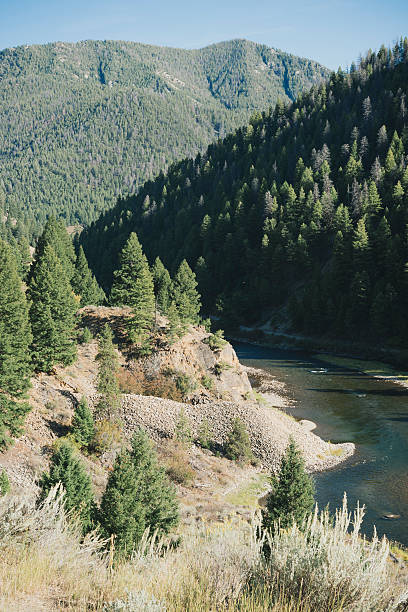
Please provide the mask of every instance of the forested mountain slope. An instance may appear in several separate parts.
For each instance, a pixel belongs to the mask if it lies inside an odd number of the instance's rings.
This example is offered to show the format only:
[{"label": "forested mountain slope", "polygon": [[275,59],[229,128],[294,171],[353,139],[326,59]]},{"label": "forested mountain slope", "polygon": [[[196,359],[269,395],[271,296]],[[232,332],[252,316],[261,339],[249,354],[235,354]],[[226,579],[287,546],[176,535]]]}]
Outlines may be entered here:
[{"label": "forested mountain slope", "polygon": [[[74,44],[61,42],[40,46],[28,46],[2,50],[0,57],[0,205],[6,225],[0,224],[0,233],[7,238],[11,231],[19,235],[27,229],[30,236],[37,233],[50,213],[60,216],[69,224],[88,223],[113,204],[119,194],[130,194],[176,159],[196,154],[211,142],[247,122],[254,108],[266,108],[280,96],[285,100],[294,99],[300,91],[325,78],[329,72],[317,63],[243,40],[234,40],[198,50],[186,50],[158,47],[129,42],[87,41]],[[15,219],[23,223],[15,229]]]},{"label": "forested mountain slope", "polygon": [[196,270],[207,311],[220,312],[230,322],[254,322],[279,310],[281,318],[289,317],[293,329],[315,334],[323,333],[403,346],[408,339],[407,311],[408,305],[408,109],[408,42],[405,38],[392,51],[382,48],[377,54],[372,52],[347,74],[340,71],[331,75],[329,82],[315,87],[290,104],[278,103],[274,110],[254,118],[248,126],[210,146],[205,154],[173,165],[167,174],[145,184],[137,196],[122,201],[83,234],[82,242],[96,274],[105,287],[109,287],[118,252],[131,231],[137,231],[149,258],[159,255],[171,270],[184,256]]}]

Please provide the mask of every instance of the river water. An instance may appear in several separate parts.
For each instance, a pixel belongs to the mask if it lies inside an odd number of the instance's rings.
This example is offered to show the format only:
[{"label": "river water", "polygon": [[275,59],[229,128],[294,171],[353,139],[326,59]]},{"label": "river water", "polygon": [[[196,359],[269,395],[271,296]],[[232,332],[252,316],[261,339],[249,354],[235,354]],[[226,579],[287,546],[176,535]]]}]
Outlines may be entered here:
[{"label": "river water", "polygon": [[[311,419],[319,426],[313,431],[324,439],[334,442],[355,442],[357,451],[349,461],[337,468],[314,476],[315,480],[318,505],[323,508],[328,502],[332,510],[342,504],[343,491],[347,492],[350,508],[354,508],[358,499],[367,508],[362,530],[371,538],[374,523],[379,534],[408,545],[408,390],[394,383],[379,380],[353,370],[320,361],[312,355],[295,351],[260,347],[244,343],[232,342],[241,362],[246,365],[266,370],[285,383],[288,397],[296,401],[287,411],[297,418]],[[389,513],[401,515],[398,520],[385,520],[383,515]]]}]

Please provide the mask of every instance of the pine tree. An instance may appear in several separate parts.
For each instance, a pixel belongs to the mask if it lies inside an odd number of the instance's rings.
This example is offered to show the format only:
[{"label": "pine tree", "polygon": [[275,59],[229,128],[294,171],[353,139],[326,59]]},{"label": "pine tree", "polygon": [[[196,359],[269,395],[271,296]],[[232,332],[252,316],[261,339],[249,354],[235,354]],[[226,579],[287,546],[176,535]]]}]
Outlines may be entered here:
[{"label": "pine tree", "polygon": [[68,512],[72,510],[78,516],[84,533],[88,531],[92,526],[92,515],[94,508],[94,501],[92,489],[91,480],[82,463],[74,454],[72,446],[68,442],[63,442],[51,457],[49,473],[43,473],[42,477],[39,484],[41,489],[40,496],[40,502],[46,497],[51,488],[60,482],[63,485],[65,494],[64,499],[64,504],[65,508]]},{"label": "pine tree", "polygon": [[17,271],[17,265],[10,246],[0,239],[0,376],[0,389],[13,395],[18,396],[22,394],[29,388],[32,371],[32,365],[29,347],[32,341],[31,327],[29,320],[27,303],[20,278]]},{"label": "pine tree", "polygon": [[186,260],[183,260],[180,265],[175,276],[173,284],[173,299],[182,322],[193,324],[197,324],[199,319],[198,315],[201,307],[200,300],[200,296],[196,289],[197,283],[195,275],[188,264]]},{"label": "pine tree", "polygon": [[154,286],[154,290],[156,302],[156,307],[162,314],[166,314],[170,305],[172,281],[169,273],[163,264],[160,258],[156,257],[152,270],[152,275]]},{"label": "pine tree", "polygon": [[106,536],[115,535],[115,549],[124,556],[130,556],[140,541],[145,529],[145,508],[138,495],[138,479],[133,461],[128,451],[123,450],[116,458],[113,470],[109,477],[107,485],[101,501],[99,516],[99,520]]},{"label": "pine tree", "polygon": [[314,507],[314,484],[312,479],[305,471],[304,461],[300,451],[291,437],[288,446],[282,458],[278,475],[272,474],[271,479],[272,489],[266,498],[266,506],[262,514],[264,528],[273,530],[275,523],[279,521],[281,528],[286,529],[294,523],[300,526],[303,520]]},{"label": "pine tree", "polygon": [[85,397],[82,397],[80,402],[76,406],[73,418],[71,433],[74,440],[82,447],[88,446],[92,439],[95,433],[94,420]]},{"label": "pine tree", "polygon": [[31,409],[29,405],[25,402],[18,402],[11,399],[2,393],[0,393],[0,451],[5,450],[12,442],[12,438],[18,437],[22,433],[25,416]]},{"label": "pine tree", "polygon": [[228,459],[235,461],[241,461],[246,462],[252,460],[253,458],[249,437],[245,425],[241,419],[237,418],[233,421],[231,432],[228,435],[225,447],[225,454]]},{"label": "pine tree", "polygon": [[181,324],[179,315],[176,306],[172,301],[167,312],[168,324],[166,330],[166,335],[170,344],[174,343],[183,333],[183,327]]},{"label": "pine tree", "polygon": [[132,309],[132,317],[129,321],[128,330],[131,341],[141,346],[145,345],[148,340],[154,319],[155,303],[153,280],[150,272],[148,263],[136,234],[132,232],[119,257],[120,267],[115,273],[110,298],[110,302],[115,305],[129,305]]},{"label": "pine tree", "polygon": [[53,216],[50,216],[38,241],[34,255],[34,261],[29,276],[30,280],[39,261],[42,259],[47,246],[51,246],[60,261],[66,277],[70,282],[73,276],[75,267],[75,251],[71,240],[62,221],[57,219]]},{"label": "pine tree", "polygon": [[4,469],[0,472],[0,497],[7,495],[10,491],[10,489],[11,489],[9,480],[7,474]]},{"label": "pine tree", "polygon": [[76,257],[75,270],[71,282],[74,293],[80,297],[80,306],[82,307],[88,305],[99,305],[103,303],[105,299],[104,291],[99,286],[94,276],[89,268],[87,260],[82,246],[80,246],[77,258]]},{"label": "pine tree", "polygon": [[96,357],[98,364],[97,389],[101,396],[96,407],[96,413],[99,418],[112,418],[116,417],[120,407],[120,392],[117,378],[117,374],[119,367],[119,362],[117,353],[113,343],[113,334],[111,329],[107,323],[98,338],[98,353]]},{"label": "pine tree", "polygon": [[145,523],[152,533],[156,530],[160,533],[167,533],[177,524],[179,519],[178,504],[176,498],[174,486],[169,481],[163,468],[159,466],[157,456],[147,435],[140,427],[133,436],[131,444],[131,457],[135,470],[137,481],[137,498],[145,510]]},{"label": "pine tree", "polygon": [[28,294],[31,301],[30,312],[30,317],[34,339],[32,345],[32,354],[35,367],[38,371],[50,372],[55,364],[68,365],[74,361],[76,356],[76,348],[73,337],[77,304],[69,282],[59,259],[50,245],[46,245],[40,258],[36,263],[33,274],[30,281]]}]

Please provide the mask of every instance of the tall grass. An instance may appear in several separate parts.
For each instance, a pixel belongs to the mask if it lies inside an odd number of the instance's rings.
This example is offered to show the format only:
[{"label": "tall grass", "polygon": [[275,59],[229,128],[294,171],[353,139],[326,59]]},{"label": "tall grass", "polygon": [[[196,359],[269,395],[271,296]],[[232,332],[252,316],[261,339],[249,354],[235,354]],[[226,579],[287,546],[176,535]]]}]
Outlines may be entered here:
[{"label": "tall grass", "polygon": [[[183,533],[182,545],[175,549],[167,548],[165,542],[147,533],[130,561],[115,561],[96,532],[82,539],[74,517],[65,514],[61,488],[55,487],[42,505],[37,507],[33,499],[10,497],[0,499],[0,610],[80,610],[136,612],[140,611],[159,612],[260,612],[266,610],[273,612],[388,611],[403,610],[408,596],[388,558],[388,541],[375,538],[370,543],[361,538],[359,534],[363,511],[360,507],[353,515],[348,512],[346,501],[332,522],[327,512],[312,514],[302,529],[279,530],[273,535],[260,533],[258,519],[251,525],[243,521],[191,527]],[[265,543],[269,549],[267,560],[263,554]]]}]

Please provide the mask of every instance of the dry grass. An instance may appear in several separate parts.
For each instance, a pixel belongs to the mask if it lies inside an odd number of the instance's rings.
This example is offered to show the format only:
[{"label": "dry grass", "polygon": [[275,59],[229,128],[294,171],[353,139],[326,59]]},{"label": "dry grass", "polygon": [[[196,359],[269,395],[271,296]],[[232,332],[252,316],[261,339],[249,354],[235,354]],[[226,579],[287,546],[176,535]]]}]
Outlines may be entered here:
[{"label": "dry grass", "polygon": [[166,440],[161,446],[160,453],[161,459],[165,466],[167,474],[172,481],[178,484],[185,485],[191,485],[195,478],[196,474],[190,464],[188,453],[184,445],[174,440]]},{"label": "dry grass", "polygon": [[114,562],[95,532],[82,540],[71,518],[65,515],[62,504],[61,492],[57,487],[39,509],[32,500],[4,497],[0,503],[0,610],[76,610],[146,612],[234,612],[260,612],[266,610],[273,612],[362,611],[394,611],[403,591],[392,573],[391,564],[387,561],[388,545],[387,541],[366,543],[358,536],[361,514],[357,513],[352,534],[347,534],[350,518],[346,507],[339,512],[333,527],[325,514],[311,516],[305,532],[294,528],[270,539],[271,552],[270,561],[266,562],[261,553],[263,540],[256,537],[257,523],[238,522],[189,528],[184,534],[180,548],[165,550],[162,542],[146,535],[131,561]]},{"label": "dry grass", "polygon": [[182,401],[183,395],[176,382],[173,378],[162,373],[150,378],[145,376],[144,372],[138,371],[133,371],[123,368],[118,372],[118,379],[119,387],[122,393],[129,394],[143,395],[160,397],[166,399],[170,399],[176,401]]}]

